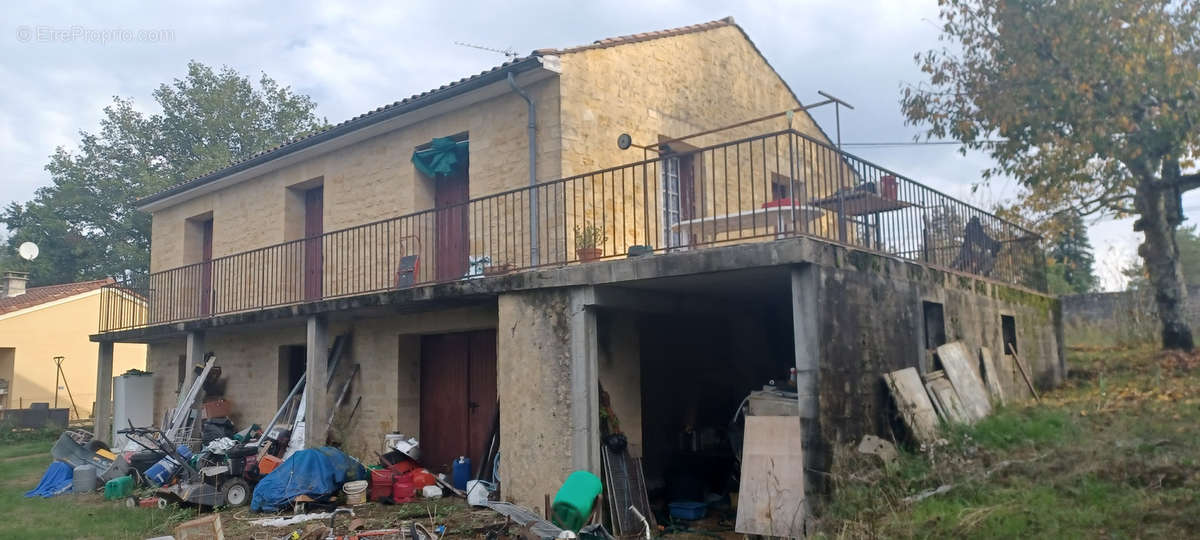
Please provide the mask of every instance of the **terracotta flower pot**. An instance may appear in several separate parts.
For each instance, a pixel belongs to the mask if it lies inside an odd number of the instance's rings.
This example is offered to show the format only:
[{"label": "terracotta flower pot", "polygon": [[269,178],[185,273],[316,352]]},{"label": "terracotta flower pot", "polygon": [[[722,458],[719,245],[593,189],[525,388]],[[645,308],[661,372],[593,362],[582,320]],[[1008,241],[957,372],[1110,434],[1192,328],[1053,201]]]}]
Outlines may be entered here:
[{"label": "terracotta flower pot", "polygon": [[582,262],[587,262],[597,260],[603,256],[603,248],[579,248],[576,250],[578,258]]}]

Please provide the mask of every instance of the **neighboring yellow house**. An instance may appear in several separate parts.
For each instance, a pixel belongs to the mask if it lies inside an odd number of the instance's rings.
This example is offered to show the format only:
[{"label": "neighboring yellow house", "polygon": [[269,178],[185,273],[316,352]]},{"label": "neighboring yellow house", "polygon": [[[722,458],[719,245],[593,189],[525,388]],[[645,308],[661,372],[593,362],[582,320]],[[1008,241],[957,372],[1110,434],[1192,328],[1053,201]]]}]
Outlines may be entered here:
[{"label": "neighboring yellow house", "polygon": [[[69,413],[71,418],[91,416],[96,393],[96,345],[87,337],[97,331],[101,287],[113,281],[110,279],[26,288],[27,273],[7,272],[3,274],[3,287],[0,302],[0,384],[4,392],[0,397],[0,408],[27,408],[33,402],[44,402],[55,408],[55,385],[58,381],[57,408],[71,408],[73,396],[75,406]],[[131,369],[146,369],[146,346],[139,344],[120,344],[114,350],[114,373],[119,374]],[[64,382],[57,372],[55,357],[62,357]]]}]

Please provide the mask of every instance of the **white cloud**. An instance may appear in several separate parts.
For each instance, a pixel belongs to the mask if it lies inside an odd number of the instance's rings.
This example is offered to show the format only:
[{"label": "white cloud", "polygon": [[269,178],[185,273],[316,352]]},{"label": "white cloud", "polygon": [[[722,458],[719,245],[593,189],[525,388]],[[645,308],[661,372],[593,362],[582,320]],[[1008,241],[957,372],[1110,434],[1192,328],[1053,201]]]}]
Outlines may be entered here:
[{"label": "white cloud", "polygon": [[[134,98],[140,109],[151,110],[153,88],[184,74],[187,61],[193,59],[212,65],[229,65],[254,78],[262,71],[318,101],[318,113],[335,122],[481,71],[504,60],[501,55],[454,45],[455,40],[525,53],[537,48],[577,45],[608,37],[696,23],[733,15],[803,100],[817,100],[816,90],[826,90],[854,104],[855,110],[842,112],[843,141],[909,141],[918,129],[904,126],[898,103],[901,84],[923,80],[912,60],[913,53],[938,45],[935,2],[857,1],[762,1],[736,6],[712,0],[656,2],[613,0],[602,3],[548,2],[458,2],[447,4],[409,2],[193,3],[172,5],[125,2],[8,5],[0,35],[0,79],[8,83],[0,96],[0,168],[7,174],[0,186],[0,203],[28,200],[36,188],[50,182],[43,166],[56,145],[74,145],[79,130],[96,131],[102,108],[116,95]],[[991,193],[971,194],[970,187],[989,160],[981,155],[959,156],[953,146],[880,149],[852,148],[853,152],[958,197],[986,204],[1014,190],[996,182]],[[53,43],[18,40],[19,27],[169,30],[173,39],[166,42]],[[1118,258],[1131,256],[1137,240],[1126,222],[1101,224],[1091,228],[1098,260],[1110,246]],[[832,136],[835,127],[832,108],[814,111],[814,116]]]}]

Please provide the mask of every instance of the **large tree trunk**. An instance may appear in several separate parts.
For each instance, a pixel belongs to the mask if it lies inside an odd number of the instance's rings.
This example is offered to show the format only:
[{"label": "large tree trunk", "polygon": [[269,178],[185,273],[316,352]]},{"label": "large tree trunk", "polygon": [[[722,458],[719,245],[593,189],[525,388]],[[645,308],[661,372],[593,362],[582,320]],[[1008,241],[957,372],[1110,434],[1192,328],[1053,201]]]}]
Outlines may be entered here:
[{"label": "large tree trunk", "polygon": [[1193,336],[1184,312],[1187,291],[1175,237],[1175,231],[1181,220],[1178,192],[1173,189],[1161,189],[1146,180],[1137,186],[1135,202],[1140,218],[1135,222],[1134,229],[1143,233],[1145,239],[1138,251],[1144,262],[1151,285],[1154,289],[1158,315],[1160,320],[1162,347],[1166,349],[1179,349],[1190,351],[1194,348]]}]

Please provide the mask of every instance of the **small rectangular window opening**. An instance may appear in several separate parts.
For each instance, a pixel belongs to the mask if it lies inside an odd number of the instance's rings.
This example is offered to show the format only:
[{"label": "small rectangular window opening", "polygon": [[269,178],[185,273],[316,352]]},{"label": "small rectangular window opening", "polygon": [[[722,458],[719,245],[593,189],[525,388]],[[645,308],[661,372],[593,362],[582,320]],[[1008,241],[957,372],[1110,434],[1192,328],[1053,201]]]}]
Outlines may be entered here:
[{"label": "small rectangular window opening", "polygon": [[1001,319],[1004,354],[1018,354],[1015,320],[1014,316],[1006,315],[1001,315]]},{"label": "small rectangular window opening", "polygon": [[928,350],[933,350],[946,343],[946,336],[943,307],[942,303],[930,302],[923,302],[923,312],[925,332],[925,348]]}]

